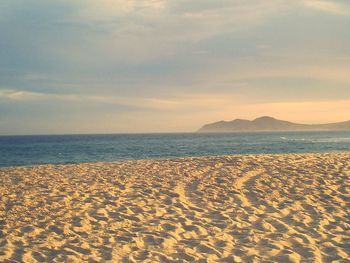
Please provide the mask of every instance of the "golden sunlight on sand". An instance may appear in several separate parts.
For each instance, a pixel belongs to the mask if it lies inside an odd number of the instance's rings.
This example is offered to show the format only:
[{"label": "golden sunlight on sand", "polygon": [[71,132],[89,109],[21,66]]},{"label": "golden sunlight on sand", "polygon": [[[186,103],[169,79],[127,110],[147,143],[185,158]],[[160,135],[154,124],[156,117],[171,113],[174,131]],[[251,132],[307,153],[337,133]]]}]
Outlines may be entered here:
[{"label": "golden sunlight on sand", "polygon": [[0,261],[53,262],[109,261],[114,262],[252,262],[332,262],[349,262],[350,252],[350,153],[326,154],[255,155],[172,159],[168,160],[131,161],[69,165],[49,165],[0,169]]}]

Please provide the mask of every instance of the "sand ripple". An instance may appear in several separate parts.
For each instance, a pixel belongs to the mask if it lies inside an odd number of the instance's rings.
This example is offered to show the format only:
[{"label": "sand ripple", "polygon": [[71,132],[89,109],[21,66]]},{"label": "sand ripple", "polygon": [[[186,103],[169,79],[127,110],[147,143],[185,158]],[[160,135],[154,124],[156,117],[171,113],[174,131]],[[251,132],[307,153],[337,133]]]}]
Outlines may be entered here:
[{"label": "sand ripple", "polygon": [[109,261],[114,262],[315,262],[349,262],[350,252],[350,153],[329,154],[256,155],[173,159],[169,160],[133,161],[71,165],[49,165],[0,169],[0,261],[53,262]]}]

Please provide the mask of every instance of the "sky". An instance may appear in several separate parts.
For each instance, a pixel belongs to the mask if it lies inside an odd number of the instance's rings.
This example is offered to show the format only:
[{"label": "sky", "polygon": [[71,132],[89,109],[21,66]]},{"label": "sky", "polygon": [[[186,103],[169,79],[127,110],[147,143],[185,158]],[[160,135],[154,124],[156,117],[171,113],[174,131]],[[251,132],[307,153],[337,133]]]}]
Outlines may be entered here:
[{"label": "sky", "polygon": [[350,0],[270,0],[266,1],[256,0],[76,0],[0,0],[0,135],[33,134],[112,133],[173,132],[193,132],[208,123],[239,118],[253,119],[265,115],[301,123],[324,123],[350,120]]}]

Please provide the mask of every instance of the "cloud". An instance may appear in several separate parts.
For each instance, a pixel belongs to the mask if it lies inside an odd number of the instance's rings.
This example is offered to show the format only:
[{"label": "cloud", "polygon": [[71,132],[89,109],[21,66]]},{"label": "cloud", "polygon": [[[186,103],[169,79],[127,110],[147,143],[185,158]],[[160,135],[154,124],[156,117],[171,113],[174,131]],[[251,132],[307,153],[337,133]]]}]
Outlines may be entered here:
[{"label": "cloud", "polygon": [[[50,126],[56,117],[67,115],[76,115],[72,125],[92,116],[109,124],[111,113],[117,122],[126,121],[122,131],[127,131],[128,117],[134,120],[133,128],[141,129],[136,120],[148,119],[147,129],[172,130],[192,130],[194,126],[222,116],[243,115],[247,112],[258,113],[252,105],[244,110],[243,104],[282,102],[349,99],[350,41],[349,21],[345,15],[350,11],[346,1],[308,0],[287,1],[283,0],[216,0],[177,0],[100,0],[55,1],[37,0],[2,0],[0,4],[0,101],[1,115],[0,120],[17,112],[34,122],[41,118],[40,112],[35,112],[35,104],[40,105],[45,113],[50,112],[51,116],[45,120]],[[199,120],[191,124],[191,116]],[[167,119],[175,120],[169,125]]]},{"label": "cloud", "polygon": [[0,90],[0,101],[1,99],[5,100],[20,101],[26,101],[39,100],[47,98],[48,97],[44,94],[32,92],[25,91],[7,90]]},{"label": "cloud", "polygon": [[187,94],[184,96],[180,96],[167,98],[157,97],[113,96],[90,95],[74,94],[54,94],[13,90],[0,90],[0,99],[19,103],[32,102],[41,102],[56,101],[76,103],[84,103],[89,104],[89,103],[121,105],[136,109],[159,110],[171,111],[175,110],[179,110],[181,111],[195,108],[200,109],[208,109],[225,101],[230,97],[232,98],[232,94],[228,95],[198,94]]},{"label": "cloud", "polygon": [[82,8],[78,11],[80,15],[87,19],[97,20],[106,19],[112,19],[117,16],[129,15],[134,13],[149,14],[153,14],[164,10],[167,1],[163,0],[105,0],[101,0],[97,2],[93,0],[86,0],[82,1],[78,1]]},{"label": "cloud", "polygon": [[339,3],[339,2],[334,1],[316,0],[306,0],[308,1],[304,1],[304,5],[308,8],[320,11],[337,15],[341,15],[345,16],[350,15],[350,9],[348,5]]},{"label": "cloud", "polygon": [[275,78],[298,79],[311,79],[324,81],[328,81],[340,83],[350,84],[350,77],[348,73],[350,69],[350,67],[340,67],[327,65],[315,66],[317,65],[299,66],[284,66],[278,67],[273,67],[264,69],[262,68],[256,68],[249,71],[241,72],[241,74],[237,74],[236,80],[258,79],[269,78]]},{"label": "cloud", "polygon": [[[273,0],[268,2],[252,1],[248,2],[244,1],[154,1],[117,1],[105,0],[100,3],[95,1],[81,2],[81,7],[78,14],[78,21],[93,22],[99,27],[107,32],[111,38],[117,38],[113,45],[123,45],[124,41],[128,43],[128,47],[138,49],[140,46],[138,41],[142,40],[142,48],[148,51],[153,47],[160,48],[157,52],[161,52],[162,45],[171,49],[177,44],[184,42],[189,44],[230,32],[262,23],[270,16],[278,13],[282,10],[287,9],[288,5],[282,1],[278,0]],[[95,13],[95,15],[86,15],[85,13]]]}]

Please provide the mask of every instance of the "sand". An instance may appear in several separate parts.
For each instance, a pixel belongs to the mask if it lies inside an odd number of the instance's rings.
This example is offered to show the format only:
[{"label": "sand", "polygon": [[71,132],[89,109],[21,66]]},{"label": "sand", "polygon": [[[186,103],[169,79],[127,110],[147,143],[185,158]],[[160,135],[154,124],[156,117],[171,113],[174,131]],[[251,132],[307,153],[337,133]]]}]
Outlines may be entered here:
[{"label": "sand", "polygon": [[0,261],[9,262],[19,261],[32,262],[193,262],[332,262],[350,262],[350,153],[321,154],[260,155],[186,158],[166,160],[150,160],[70,165],[48,165],[0,169]]}]

